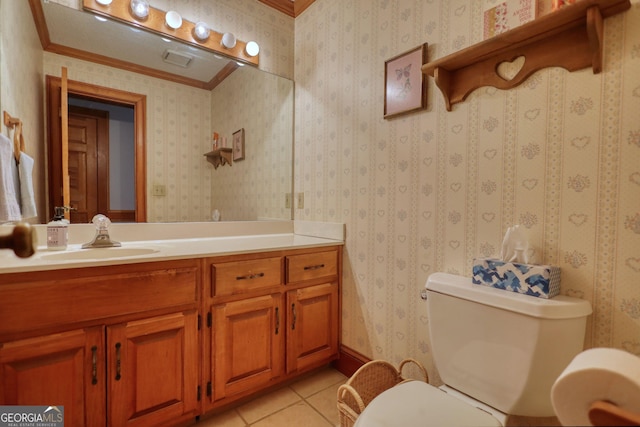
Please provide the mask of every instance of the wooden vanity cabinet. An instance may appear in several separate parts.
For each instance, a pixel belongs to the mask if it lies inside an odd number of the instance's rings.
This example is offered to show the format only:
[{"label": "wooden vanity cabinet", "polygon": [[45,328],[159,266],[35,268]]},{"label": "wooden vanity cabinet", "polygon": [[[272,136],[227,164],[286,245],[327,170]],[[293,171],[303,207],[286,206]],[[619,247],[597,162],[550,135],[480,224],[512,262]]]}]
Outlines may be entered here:
[{"label": "wooden vanity cabinet", "polygon": [[106,398],[104,363],[104,327],[85,328],[4,343],[0,346],[0,405],[51,405],[64,406],[66,426],[105,426]]},{"label": "wooden vanity cabinet", "polygon": [[208,259],[204,283],[211,283],[205,290],[203,312],[207,313],[209,331],[205,333],[206,350],[203,362],[207,397],[204,403],[204,412],[226,405],[330,362],[338,357],[339,321],[339,273],[341,269],[341,246],[312,248]]},{"label": "wooden vanity cabinet", "polygon": [[187,260],[141,263],[0,275],[0,405],[60,405],[65,407],[65,425],[71,427],[167,426],[186,425],[203,413],[226,406],[309,371],[327,364],[338,357],[339,321],[339,298],[342,246],[332,246],[242,254]]},{"label": "wooden vanity cabinet", "polygon": [[338,250],[333,249],[318,252],[291,254],[286,257],[286,298],[288,321],[286,354],[287,358],[286,368],[288,374],[304,371],[336,358],[338,354],[339,326],[339,275],[341,257]]},{"label": "wooden vanity cabinet", "polygon": [[198,415],[197,393],[199,373],[198,362],[197,296],[199,292],[200,268],[198,260],[111,266],[57,271],[54,276],[49,272],[40,272],[3,275],[0,287],[0,405],[64,405],[66,426],[145,426],[176,425]]},{"label": "wooden vanity cabinet", "polygon": [[125,323],[107,328],[107,355],[108,413],[109,425],[120,426],[147,426],[172,425],[186,415],[196,416],[198,405],[197,398],[198,382],[198,363],[197,314],[196,310],[189,310]]},{"label": "wooden vanity cabinet", "polygon": [[301,372],[334,359],[338,352],[338,283],[327,283],[288,291],[286,295],[287,305],[289,311],[288,316],[287,345],[286,349],[287,359],[286,367],[288,373]]},{"label": "wooden vanity cabinet", "polygon": [[281,294],[275,294],[255,297],[213,305],[213,316],[213,397],[214,401],[257,390],[283,374],[284,334],[283,326],[284,318],[282,310]]},{"label": "wooden vanity cabinet", "polygon": [[283,356],[284,352],[284,333],[282,329],[284,314],[282,309],[283,257],[279,252],[210,258],[205,269],[205,294],[203,300],[207,321],[204,358],[206,399],[203,406],[205,411],[250,394],[270,384],[284,372]]}]

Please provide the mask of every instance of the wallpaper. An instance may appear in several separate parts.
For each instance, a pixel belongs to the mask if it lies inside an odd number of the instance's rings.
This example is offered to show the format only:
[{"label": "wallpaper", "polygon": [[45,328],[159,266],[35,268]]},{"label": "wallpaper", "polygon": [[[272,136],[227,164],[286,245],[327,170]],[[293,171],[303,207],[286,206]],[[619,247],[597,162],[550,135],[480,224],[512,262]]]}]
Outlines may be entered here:
[{"label": "wallpaper", "polygon": [[[23,121],[23,134],[25,141],[25,153],[34,159],[33,180],[37,211],[42,219],[49,217],[45,211],[44,199],[45,189],[44,181],[45,177],[44,159],[45,153],[42,143],[44,136],[43,114],[42,68],[42,51],[29,6],[27,2],[1,1],[0,9],[0,109]],[[1,133],[12,140],[14,134],[1,124]],[[29,222],[40,222],[35,218],[30,218]]]},{"label": "wallpaper", "polygon": [[410,356],[422,361],[432,371],[426,305],[418,296],[430,273],[441,271],[470,276],[474,257],[498,256],[506,228],[521,223],[540,262],[561,266],[561,293],[590,300],[594,313],[589,319],[585,346],[619,347],[640,356],[640,51],[640,2],[635,0],[627,13],[605,20],[604,72],[596,75],[589,69],[571,73],[557,67],[539,71],[514,90],[504,91],[484,86],[448,112],[434,80],[428,76],[428,107],[423,111],[391,120],[383,120],[384,84],[384,61],[426,42],[430,59],[439,58],[482,40],[481,2],[465,0],[437,1],[395,0],[318,0],[296,20],[295,47],[296,115],[294,188],[305,193],[305,208],[296,210],[295,219],[346,223],[347,231],[342,313],[342,344],[369,357],[396,362]]}]

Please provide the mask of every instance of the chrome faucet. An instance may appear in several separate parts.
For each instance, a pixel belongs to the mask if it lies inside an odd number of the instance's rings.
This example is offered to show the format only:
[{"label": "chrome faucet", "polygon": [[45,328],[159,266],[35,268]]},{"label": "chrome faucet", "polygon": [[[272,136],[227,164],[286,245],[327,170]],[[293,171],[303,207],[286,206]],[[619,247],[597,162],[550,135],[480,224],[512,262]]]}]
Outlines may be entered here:
[{"label": "chrome faucet", "polygon": [[92,222],[96,227],[96,233],[92,241],[88,243],[83,244],[81,248],[97,248],[120,247],[122,243],[115,241],[111,240],[108,232],[108,228],[111,223],[109,218],[102,214],[98,214],[93,217]]}]

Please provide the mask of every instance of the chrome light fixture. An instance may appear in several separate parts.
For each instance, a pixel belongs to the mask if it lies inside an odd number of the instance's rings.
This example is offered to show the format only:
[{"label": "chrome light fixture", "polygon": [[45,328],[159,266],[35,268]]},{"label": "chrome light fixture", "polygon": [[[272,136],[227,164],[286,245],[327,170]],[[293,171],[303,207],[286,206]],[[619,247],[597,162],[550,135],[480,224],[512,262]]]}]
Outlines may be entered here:
[{"label": "chrome light fixture", "polygon": [[231,49],[235,47],[236,43],[236,38],[234,34],[228,32],[223,34],[221,42],[222,42],[222,46],[223,46],[228,49]]},{"label": "chrome light fixture", "polygon": [[182,18],[178,12],[172,11],[168,11],[165,15],[165,22],[167,26],[175,30],[176,29],[180,28],[182,25]]},{"label": "chrome light fixture", "polygon": [[130,6],[131,12],[135,18],[142,20],[146,19],[148,17],[150,8],[148,0],[131,0]]},{"label": "chrome light fixture", "polygon": [[210,30],[205,22],[197,22],[194,27],[193,32],[194,37],[199,40],[203,41],[208,39],[210,34]]},{"label": "chrome light fixture", "polygon": [[246,45],[245,50],[248,56],[253,57],[257,56],[259,53],[259,46],[257,42],[253,41],[249,41]]}]

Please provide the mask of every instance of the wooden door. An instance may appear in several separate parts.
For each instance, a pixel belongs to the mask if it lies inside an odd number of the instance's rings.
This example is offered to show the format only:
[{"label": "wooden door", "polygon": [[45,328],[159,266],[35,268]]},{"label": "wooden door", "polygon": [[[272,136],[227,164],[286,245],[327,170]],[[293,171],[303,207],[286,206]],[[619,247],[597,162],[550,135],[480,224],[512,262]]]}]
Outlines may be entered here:
[{"label": "wooden door", "polygon": [[287,291],[287,373],[304,370],[327,362],[335,358],[338,352],[338,287],[336,283],[329,283]]},{"label": "wooden door", "polygon": [[70,205],[73,209],[70,213],[71,223],[89,223],[95,214],[102,213],[108,216],[109,202],[109,116],[108,112],[73,106],[69,106],[68,147],[69,154],[68,166],[70,197]]},{"label": "wooden door", "polygon": [[[146,156],[145,151],[146,96],[74,81],[68,81],[68,90],[71,95],[102,102],[131,107],[134,109],[134,167],[135,181],[132,185],[135,193],[135,210],[115,210],[108,209],[105,213],[113,222],[120,221],[131,221],[142,222],[146,221]],[[63,107],[63,95],[61,79],[46,75],[48,131],[48,174],[49,210],[44,218],[50,219],[56,206],[65,206],[64,197],[64,188],[69,186],[67,173],[68,161],[65,162],[64,153],[68,153],[68,149],[63,149],[62,142],[69,125],[62,126],[62,118],[68,110]]]},{"label": "wooden door", "polygon": [[166,425],[185,416],[196,416],[197,404],[198,370],[198,346],[197,315],[195,311],[190,311],[135,321],[107,328],[108,402],[109,425],[118,426],[151,426]]},{"label": "wooden door", "polygon": [[65,427],[96,427],[105,425],[105,391],[104,334],[101,326],[85,330],[77,330],[28,339],[0,344],[0,405],[23,405],[64,406]]},{"label": "wooden door", "polygon": [[214,359],[212,376],[213,380],[213,397],[214,401],[251,391],[263,386],[284,372],[284,315],[281,308],[281,294],[273,294],[213,306],[214,321],[211,353]]}]

